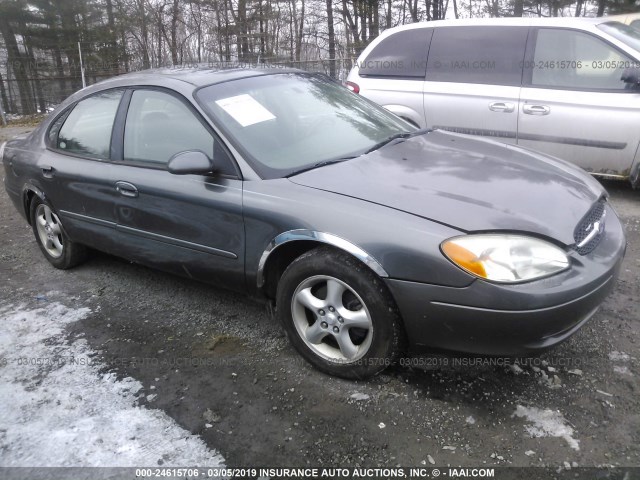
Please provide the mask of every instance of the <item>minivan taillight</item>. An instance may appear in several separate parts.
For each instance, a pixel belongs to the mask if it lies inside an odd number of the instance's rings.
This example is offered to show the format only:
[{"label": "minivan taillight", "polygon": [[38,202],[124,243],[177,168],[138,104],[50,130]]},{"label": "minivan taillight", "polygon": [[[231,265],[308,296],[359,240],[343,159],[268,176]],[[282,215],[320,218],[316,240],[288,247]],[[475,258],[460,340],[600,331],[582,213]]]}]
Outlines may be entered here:
[{"label": "minivan taillight", "polygon": [[345,84],[348,89],[357,94],[359,94],[360,90],[360,86],[355,83],[350,81],[346,81]]}]

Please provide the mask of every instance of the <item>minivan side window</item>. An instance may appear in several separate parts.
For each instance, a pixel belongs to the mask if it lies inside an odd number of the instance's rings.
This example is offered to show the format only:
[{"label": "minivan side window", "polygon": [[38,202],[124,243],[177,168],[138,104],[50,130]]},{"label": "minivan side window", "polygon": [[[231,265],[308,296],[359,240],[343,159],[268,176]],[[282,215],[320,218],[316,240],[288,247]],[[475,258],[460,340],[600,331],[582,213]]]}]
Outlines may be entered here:
[{"label": "minivan side window", "polygon": [[193,113],[182,101],[170,94],[154,90],[137,90],[133,92],[127,115],[124,134],[124,160],[144,162],[160,165],[166,165],[171,157],[177,153],[190,150],[201,150],[212,160],[214,153],[214,138]]},{"label": "minivan side window", "polygon": [[91,96],[77,103],[64,122],[57,136],[55,147],[60,150],[84,156],[100,159],[108,159],[110,155],[110,148],[113,125],[117,110],[124,90],[109,90]]},{"label": "minivan side window", "polygon": [[430,40],[434,29],[428,28],[416,28],[397,32],[382,40],[359,65],[359,75],[364,76],[408,78],[424,79]]},{"label": "minivan side window", "polygon": [[501,85],[512,86],[521,86],[522,71],[528,28],[507,26],[464,26],[462,27],[444,27],[435,29],[429,53],[426,77],[426,81]]},{"label": "minivan side window", "polygon": [[625,84],[621,79],[624,70],[635,62],[612,46],[592,35],[580,31],[565,29],[542,28],[537,30],[535,41],[535,48],[532,61],[527,62],[532,86],[536,87],[557,88],[567,88],[579,90],[625,90]]}]

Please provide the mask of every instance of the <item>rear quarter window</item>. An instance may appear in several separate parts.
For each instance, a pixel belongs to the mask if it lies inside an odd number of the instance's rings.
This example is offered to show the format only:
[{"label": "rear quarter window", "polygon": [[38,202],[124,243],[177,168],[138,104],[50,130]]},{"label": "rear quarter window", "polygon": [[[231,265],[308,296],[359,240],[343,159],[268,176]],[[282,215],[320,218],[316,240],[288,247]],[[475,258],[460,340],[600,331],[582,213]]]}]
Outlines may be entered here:
[{"label": "rear quarter window", "polygon": [[432,28],[416,28],[395,33],[382,40],[359,65],[359,74],[363,76],[409,78],[415,78],[424,79],[426,69],[429,44],[433,32]]},{"label": "rear quarter window", "polygon": [[522,80],[523,64],[528,27],[474,26],[444,27],[435,29],[430,49],[426,75],[428,81],[519,86]]}]

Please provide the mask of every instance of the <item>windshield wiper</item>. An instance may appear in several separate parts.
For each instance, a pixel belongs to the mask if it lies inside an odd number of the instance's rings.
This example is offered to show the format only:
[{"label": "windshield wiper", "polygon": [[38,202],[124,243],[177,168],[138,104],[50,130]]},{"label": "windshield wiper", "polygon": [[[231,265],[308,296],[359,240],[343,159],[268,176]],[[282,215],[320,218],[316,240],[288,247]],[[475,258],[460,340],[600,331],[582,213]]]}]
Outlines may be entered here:
[{"label": "windshield wiper", "polygon": [[395,140],[400,139],[405,139],[421,135],[430,131],[430,129],[420,129],[413,132],[404,132],[395,134],[377,143],[364,152],[365,155],[379,149]]},{"label": "windshield wiper", "polygon": [[341,157],[341,158],[324,161],[296,170],[286,175],[285,178],[289,178],[290,177],[307,171],[326,166],[342,162],[349,159],[356,158],[353,156],[349,156],[347,157]]}]

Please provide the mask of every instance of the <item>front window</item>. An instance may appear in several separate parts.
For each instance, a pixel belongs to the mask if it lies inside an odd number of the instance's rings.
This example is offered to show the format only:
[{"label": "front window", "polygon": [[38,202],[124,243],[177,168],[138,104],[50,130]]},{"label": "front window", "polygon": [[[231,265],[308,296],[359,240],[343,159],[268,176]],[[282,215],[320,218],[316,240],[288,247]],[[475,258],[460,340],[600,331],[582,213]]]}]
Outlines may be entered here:
[{"label": "front window", "polygon": [[289,74],[261,75],[209,86],[202,89],[196,94],[198,99],[213,119],[244,154],[263,178],[276,178],[285,176],[320,163],[338,161],[359,155],[393,135],[416,131],[414,127],[390,113],[331,81],[315,75],[293,73]]},{"label": "front window", "polygon": [[152,90],[136,90],[132,96],[127,116],[124,137],[124,160],[147,162],[160,165],[167,164],[170,158],[177,153],[190,150],[200,150],[210,158],[214,156],[214,141],[212,136],[184,103],[174,96],[160,91]]},{"label": "front window", "polygon": [[531,81],[532,86],[551,88],[567,88],[579,90],[617,90],[624,91],[626,87],[621,78],[625,69],[632,65],[633,61],[611,45],[592,35],[575,30],[544,28],[538,30],[535,42],[535,52],[532,64]]}]

